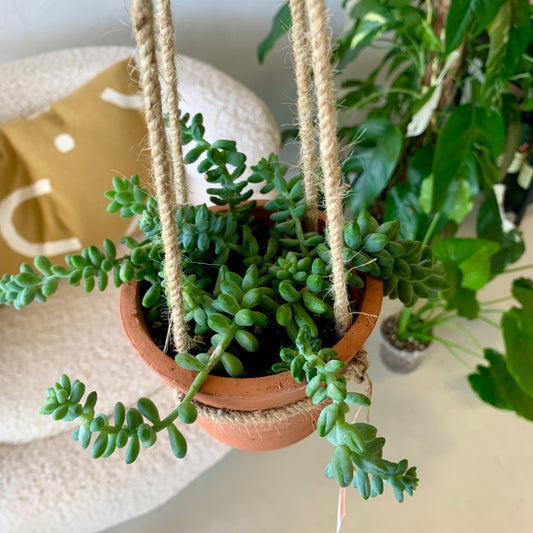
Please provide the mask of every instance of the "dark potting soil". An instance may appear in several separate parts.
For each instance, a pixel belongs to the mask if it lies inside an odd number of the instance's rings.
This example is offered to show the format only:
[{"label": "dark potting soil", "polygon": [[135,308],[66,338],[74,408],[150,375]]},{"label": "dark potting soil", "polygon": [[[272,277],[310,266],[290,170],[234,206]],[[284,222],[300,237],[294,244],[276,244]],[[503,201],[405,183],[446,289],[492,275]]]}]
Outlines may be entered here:
[{"label": "dark potting soil", "polygon": [[388,317],[382,322],[381,331],[384,337],[391,345],[400,350],[410,352],[423,351],[432,343],[430,341],[424,343],[412,338],[404,340],[398,337],[398,325],[400,314],[395,314]]},{"label": "dark potting soil", "polygon": [[[279,353],[281,348],[293,345],[284,328],[275,323],[265,328],[246,328],[257,337],[259,348],[257,352],[249,352],[244,349],[234,340],[227,351],[239,358],[244,367],[246,377],[260,377],[268,375],[272,365],[280,360]],[[160,316],[160,320],[148,326],[152,338],[155,344],[170,357],[174,359],[177,354],[171,342],[166,353],[164,349],[168,330],[168,315]],[[338,340],[334,322],[325,319],[318,315],[312,315],[318,328],[321,333],[322,347],[332,347]],[[207,351],[211,348],[210,336],[194,336],[192,330],[188,333],[193,337],[194,347],[190,350],[193,355]],[[148,286],[141,283],[141,299]],[[147,313],[144,307],[143,314]],[[219,375],[227,375],[223,372]],[[215,371],[211,372],[216,375]]]}]

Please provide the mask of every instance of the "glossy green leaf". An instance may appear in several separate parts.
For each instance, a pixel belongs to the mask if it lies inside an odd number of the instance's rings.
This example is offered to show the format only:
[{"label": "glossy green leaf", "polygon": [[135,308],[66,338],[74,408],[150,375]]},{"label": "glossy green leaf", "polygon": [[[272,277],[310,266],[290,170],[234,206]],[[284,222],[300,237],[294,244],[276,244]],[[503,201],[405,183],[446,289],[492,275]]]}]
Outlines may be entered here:
[{"label": "glossy green leaf", "polygon": [[512,288],[512,294],[515,299],[521,304],[527,314],[528,313],[533,311],[533,280],[526,278],[518,278],[513,281]]},{"label": "glossy green leaf", "polygon": [[486,196],[478,211],[477,224],[477,233],[480,238],[494,241],[500,243],[500,249],[490,257],[492,275],[503,272],[508,266],[515,262],[523,255],[525,248],[522,234],[519,230],[513,229],[504,233],[500,210],[495,195],[491,189]]},{"label": "glossy green leaf", "polygon": [[391,188],[386,197],[384,220],[396,220],[400,222],[400,231],[399,236],[403,239],[413,239],[418,237],[421,231],[424,218],[416,193],[409,183],[401,183]]},{"label": "glossy green leaf", "polygon": [[435,243],[433,247],[433,252],[436,259],[454,264],[462,273],[461,286],[462,287],[476,291],[482,288],[490,279],[490,258],[499,248],[499,244],[494,242],[481,239],[467,238],[451,238]]},{"label": "glossy green leaf", "polygon": [[263,63],[265,56],[273,47],[276,42],[284,35],[288,32],[292,25],[292,19],[289,5],[286,1],[275,14],[270,31],[266,38],[257,46],[257,54],[259,62]]},{"label": "glossy green leaf", "polygon": [[505,360],[501,354],[494,350],[485,350],[485,357],[489,363],[489,367],[480,365],[476,368],[477,372],[468,376],[469,381],[473,389],[483,401],[497,408],[507,410],[513,410],[519,415],[529,420],[533,420],[533,398],[524,392],[508,370]]},{"label": "glossy green leaf", "polygon": [[480,34],[488,25],[496,15],[501,5],[501,0],[452,0],[450,6],[446,23],[446,44],[445,53],[449,53],[454,50],[459,46],[465,35],[469,24],[472,23],[472,33],[474,36]]},{"label": "glossy green leaf", "polygon": [[488,32],[490,40],[490,45],[485,78],[485,90],[489,92],[491,87],[500,77],[504,82],[513,74],[527,48],[531,28],[530,17],[530,10],[528,0],[507,0],[499,5],[501,6],[494,19],[488,28]]},{"label": "glossy green leaf", "polygon": [[451,205],[445,205],[443,209],[446,216],[451,220],[459,224],[463,221],[465,217],[473,208],[473,200],[471,196],[471,191],[468,183],[462,179],[454,180],[453,184],[456,184],[455,191],[452,185],[450,192],[455,192],[453,200],[448,203]]},{"label": "glossy green leaf", "polygon": [[[513,308],[502,315],[502,323],[501,321],[506,352],[508,370],[524,392],[533,398],[533,313],[517,308]],[[529,303],[533,298],[533,291],[530,291]],[[524,294],[525,285],[522,288]]]},{"label": "glossy green leaf", "polygon": [[362,139],[360,143],[354,145],[350,153],[349,159],[355,164],[353,170],[360,173],[352,185],[347,201],[349,208],[354,215],[367,208],[371,203],[384,189],[388,183],[400,156],[403,140],[401,132],[387,119],[368,119],[357,130]]},{"label": "glossy green leaf", "polygon": [[360,51],[386,32],[391,30],[398,24],[394,16],[396,11],[390,7],[376,6],[373,10],[366,12],[356,23],[352,30],[346,33],[341,40],[335,53],[338,62],[337,69],[342,70],[351,62],[356,58]]},{"label": "glossy green leaf", "polygon": [[505,131],[502,116],[497,111],[493,110],[489,113],[482,105],[463,104],[455,108],[444,127],[437,144],[433,164],[433,184],[431,208],[431,212],[438,212],[445,202],[452,182],[464,172],[464,166],[470,156],[475,143],[483,146],[495,157],[499,156],[503,150],[505,143]]}]

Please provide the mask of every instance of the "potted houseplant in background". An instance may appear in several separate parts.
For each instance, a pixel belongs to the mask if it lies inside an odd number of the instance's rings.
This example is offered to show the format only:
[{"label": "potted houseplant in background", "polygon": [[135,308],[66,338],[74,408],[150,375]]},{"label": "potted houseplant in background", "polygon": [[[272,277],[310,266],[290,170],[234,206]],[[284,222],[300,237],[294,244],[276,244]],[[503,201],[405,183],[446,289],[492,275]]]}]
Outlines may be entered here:
[{"label": "potted houseplant in background", "polygon": [[[160,416],[155,405],[145,397],[126,413],[121,402],[116,403],[113,422],[95,412],[96,392],[92,392],[83,400],[85,385],[64,375],[49,391],[42,412],[60,420],[78,420],[81,424],[72,436],[85,448],[96,434],[91,450],[92,457],[104,457],[127,445],[126,462],[135,461],[141,447],[153,446],[159,431],[168,430],[174,455],[183,457],[187,446],[174,422],[178,417],[187,424],[195,420],[198,412],[192,401],[207,376],[214,369],[236,377],[252,372],[261,342],[271,347],[273,335],[280,339],[273,354],[261,355],[260,372],[289,372],[298,383],[306,379],[305,393],[319,406],[318,433],[334,443],[335,451],[326,472],[344,486],[352,482],[354,462],[358,466],[354,484],[365,498],[382,493],[384,481],[391,484],[400,502],[405,491],[411,494],[417,484],[416,472],[403,461],[395,463],[382,459],[383,440],[368,424],[349,424],[345,419],[349,404],[368,405],[368,397],[347,391],[345,377],[337,372],[345,366],[330,347],[335,344],[335,333],[327,325],[332,319],[328,238],[317,232],[305,232],[302,176],[297,175],[287,182],[276,155],[259,162],[248,179],[241,179],[245,158],[231,141],[206,141],[201,116],[183,117],[181,125],[184,144],[196,143],[185,155],[186,162],[197,162],[211,183],[219,185],[212,191],[214,203],[225,206],[226,211],[210,210],[204,205],[181,208],[176,213],[184,273],[183,292],[187,319],[196,336],[197,350],[171,355],[192,378],[181,404],[165,418]],[[52,265],[43,255],[36,258],[33,266],[24,263],[17,275],[5,275],[0,282],[0,302],[20,308],[34,301],[43,302],[56,291],[60,278],[74,285],[83,284],[85,290],[104,289],[111,276],[117,286],[134,280],[140,285],[137,291],[128,291],[142,300],[144,320],[156,339],[166,316],[165,276],[161,266],[161,240],[157,201],[143,190],[135,176],[130,179],[114,178],[114,190],[106,194],[112,200],[108,210],[126,217],[137,214],[144,239],[123,238],[131,253],[117,258],[115,246],[106,239],[102,251],[93,245],[78,255],[66,256],[66,266]],[[441,287],[444,281],[428,247],[422,247],[420,241],[399,239],[397,221],[380,225],[365,210],[344,227],[344,248],[348,268],[356,265],[357,271],[348,272],[349,285],[361,291],[365,275],[390,280],[394,273],[401,284],[419,283],[431,289]],[[250,195],[247,183],[264,181],[264,191],[276,190],[276,196],[264,206],[273,225],[261,227],[253,215],[256,202],[246,202]],[[425,278],[412,282],[410,270],[424,268]],[[395,296],[398,283],[389,290]]]},{"label": "potted houseplant in background", "polygon": [[[490,1],[482,6],[458,1],[412,2],[364,1],[345,5],[347,24],[332,56],[344,90],[339,102],[342,109],[339,136],[346,144],[344,171],[351,190],[347,203],[347,212],[368,208],[382,221],[401,220],[401,236],[430,243],[445,272],[450,288],[437,300],[422,292],[417,295],[431,300],[416,313],[406,307],[399,322],[399,336],[428,341],[428,331],[442,319],[457,317],[476,319],[480,315],[475,293],[492,278],[508,271],[509,266],[521,257],[524,247],[521,232],[502,217],[503,198],[496,195],[518,148],[522,120],[533,106],[531,53],[533,38],[530,3],[526,1]],[[259,45],[258,52],[261,61],[277,39],[291,26],[290,11],[283,5],[274,19],[271,34]],[[349,73],[352,64],[369,49],[379,53],[379,62],[366,79],[352,78]],[[464,235],[464,217],[476,207],[476,237],[461,239],[454,237],[459,228]],[[442,338],[448,347],[455,351],[452,341]],[[468,262],[467,258],[475,254],[479,260]],[[356,120],[362,113],[367,117],[361,122]],[[294,132],[287,131],[284,138],[290,138]]]}]

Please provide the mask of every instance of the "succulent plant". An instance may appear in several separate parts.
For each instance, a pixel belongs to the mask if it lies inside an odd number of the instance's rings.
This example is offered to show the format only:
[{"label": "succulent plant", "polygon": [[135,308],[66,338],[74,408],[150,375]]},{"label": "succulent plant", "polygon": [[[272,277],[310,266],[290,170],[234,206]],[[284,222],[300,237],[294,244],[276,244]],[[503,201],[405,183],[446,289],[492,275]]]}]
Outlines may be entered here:
[{"label": "succulent plant", "polygon": [[[417,484],[416,470],[404,460],[397,463],[383,459],[382,451],[385,441],[370,424],[346,422],[349,405],[368,406],[371,401],[364,395],[348,391],[342,363],[333,349],[322,345],[321,325],[333,322],[328,233],[306,232],[304,220],[306,209],[302,176],[298,175],[286,180],[286,171],[274,154],[251,167],[251,176],[244,178],[246,156],[236,150],[235,142],[224,140],[209,143],[205,138],[201,115],[182,117],[183,144],[195,143],[185,154],[187,164],[195,163],[213,187],[208,189],[213,203],[228,208],[216,213],[203,205],[180,208],[175,214],[182,260],[184,310],[190,333],[204,338],[204,349],[176,354],[176,364],[199,373],[179,406],[163,419],[150,399],[142,398],[126,412],[122,403],[116,403],[112,424],[104,414],[95,415],[96,393],[92,391],[83,402],[85,385],[64,375],[49,390],[41,412],[57,420],[77,420],[81,424],[72,435],[85,449],[91,445],[92,457],[104,457],[127,445],[126,463],[136,460],[141,447],[152,447],[160,431],[167,430],[174,455],[182,458],[186,452],[186,441],[174,422],[178,417],[185,423],[193,423],[198,414],[192,400],[208,374],[215,369],[233,377],[246,376],[246,363],[235,354],[235,346],[245,353],[259,350],[258,332],[272,327],[280,339],[279,359],[271,365],[270,372],[290,371],[296,382],[307,381],[306,392],[316,405],[329,398],[318,419],[318,435],[326,437],[336,448],[325,472],[342,486],[353,483],[365,499],[382,493],[384,481],[391,485],[399,502],[406,492],[411,495]],[[111,276],[117,287],[130,280],[143,281],[145,288],[142,300],[148,324],[159,322],[167,306],[167,300],[157,203],[140,185],[137,175],[129,179],[113,178],[113,189],[105,194],[111,201],[108,212],[120,212],[121,217],[139,216],[139,226],[145,237],[140,241],[127,236],[120,240],[129,248],[129,254],[119,257],[112,241],[105,239],[102,250],[92,245],[77,255],[65,256],[66,265],[52,265],[46,257],[38,256],[32,265],[24,263],[16,275],[5,275],[0,282],[0,303],[21,308],[35,300],[42,303],[55,292],[62,277],[73,285],[83,285],[86,291],[105,289]],[[443,288],[446,283],[428,248],[415,241],[399,239],[399,222],[380,224],[366,212],[361,212],[356,219],[346,224],[343,232],[347,282],[354,287],[363,287],[365,274],[383,277],[387,296],[399,299],[409,307],[420,297]],[[264,206],[270,213],[271,226],[265,229],[249,214],[256,202],[246,202],[252,194],[249,183],[263,183],[262,193],[274,191],[277,195]]]}]

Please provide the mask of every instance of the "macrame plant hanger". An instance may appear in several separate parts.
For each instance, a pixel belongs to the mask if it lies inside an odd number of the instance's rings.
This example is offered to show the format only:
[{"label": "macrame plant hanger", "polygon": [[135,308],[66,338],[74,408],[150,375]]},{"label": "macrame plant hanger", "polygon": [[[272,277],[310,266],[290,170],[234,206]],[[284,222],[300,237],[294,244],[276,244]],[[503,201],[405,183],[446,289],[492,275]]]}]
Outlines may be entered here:
[{"label": "macrame plant hanger", "polygon": [[[330,40],[325,0],[289,0],[293,21],[293,46],[298,96],[301,148],[301,164],[304,176],[308,228],[317,228],[318,183],[316,177],[314,112],[311,73],[309,63],[311,57],[318,115],[320,161],[323,174],[323,185],[332,263],[335,321],[339,335],[343,335],[351,325],[342,247],[343,243],[342,231],[343,223],[341,174],[339,169],[335,103],[330,62]],[[165,273],[169,295],[173,339],[177,353],[187,351],[189,343],[183,309],[180,255],[177,245],[178,238],[174,215],[176,208],[187,203],[187,193],[180,130],[174,36],[170,0],[157,0],[159,28],[159,43],[162,67],[167,93],[171,146],[168,146],[163,115],[154,26],[153,0],[133,0],[133,20],[139,55],[140,82],[143,92],[146,121],[148,128],[154,186],[158,202],[162,233]],[[306,8],[308,13],[310,38],[308,40]]]},{"label": "macrame plant hanger", "polygon": [[[318,121],[320,161],[332,264],[335,321],[339,335],[343,335],[351,325],[346,277],[342,250],[343,244],[342,228],[343,224],[341,175],[339,169],[333,77],[330,64],[330,41],[326,7],[323,0],[289,0],[293,23],[292,38],[298,99],[299,131],[301,142],[301,165],[304,179],[307,210],[306,223],[311,232],[318,227],[318,185],[315,154],[316,140],[314,117],[316,103]],[[153,0],[133,0],[132,16],[139,57],[140,83],[143,91],[145,116],[148,129],[154,187],[158,202],[162,233],[165,275],[168,289],[172,334],[176,353],[187,352],[190,345],[183,309],[182,280],[177,229],[174,216],[176,209],[188,203],[181,139],[174,39],[170,0],[157,0],[159,31],[158,40],[164,81],[166,86],[171,146],[169,148],[165,131],[154,26]],[[290,406],[258,412],[244,413],[229,410],[222,415],[221,410],[197,404],[200,416],[240,424],[273,422],[294,415],[297,411],[313,409],[312,398],[307,398]],[[360,383],[366,378],[368,364],[364,350],[360,351],[346,372],[346,379]],[[212,354],[206,369],[210,371],[222,348],[219,344]],[[185,395],[175,390],[176,401],[181,401]],[[311,65],[314,77],[314,92]]]}]

